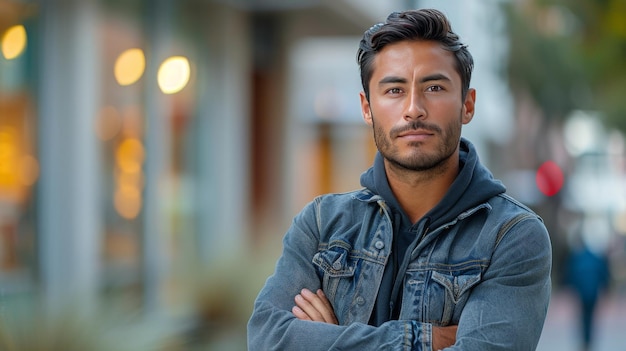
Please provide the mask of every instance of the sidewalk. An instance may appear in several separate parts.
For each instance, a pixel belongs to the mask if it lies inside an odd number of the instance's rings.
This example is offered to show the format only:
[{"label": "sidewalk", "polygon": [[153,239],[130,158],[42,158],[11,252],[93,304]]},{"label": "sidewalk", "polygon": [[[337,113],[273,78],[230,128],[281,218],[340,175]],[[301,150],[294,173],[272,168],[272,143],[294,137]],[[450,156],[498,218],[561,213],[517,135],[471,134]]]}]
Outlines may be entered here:
[{"label": "sidewalk", "polygon": [[[552,298],[547,317],[537,351],[552,351],[556,350],[573,351],[580,350],[579,343],[580,339],[578,321],[577,301],[568,291],[554,293]],[[626,296],[611,295],[599,302],[596,320],[596,329],[594,345],[591,351],[607,351],[626,350]]]}]

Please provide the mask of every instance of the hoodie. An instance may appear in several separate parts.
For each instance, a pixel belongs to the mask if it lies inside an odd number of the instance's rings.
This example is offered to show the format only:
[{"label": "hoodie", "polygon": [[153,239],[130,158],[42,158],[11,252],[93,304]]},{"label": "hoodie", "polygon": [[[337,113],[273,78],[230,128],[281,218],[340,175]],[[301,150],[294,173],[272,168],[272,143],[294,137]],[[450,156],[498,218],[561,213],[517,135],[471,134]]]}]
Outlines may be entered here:
[{"label": "hoodie", "polygon": [[456,218],[459,214],[488,200],[494,196],[505,192],[505,187],[500,181],[495,179],[489,170],[481,164],[477,153],[473,145],[466,138],[461,138],[460,145],[459,159],[460,165],[459,174],[440,202],[428,212],[416,223],[412,223],[395,198],[388,183],[382,155],[377,153],[373,166],[361,175],[361,185],[383,198],[388,207],[393,224],[393,246],[390,258],[384,270],[383,278],[369,324],[377,326],[389,320],[398,318],[400,302],[402,298],[400,284],[410,257],[409,250],[415,247],[416,243],[428,228],[435,228]]}]

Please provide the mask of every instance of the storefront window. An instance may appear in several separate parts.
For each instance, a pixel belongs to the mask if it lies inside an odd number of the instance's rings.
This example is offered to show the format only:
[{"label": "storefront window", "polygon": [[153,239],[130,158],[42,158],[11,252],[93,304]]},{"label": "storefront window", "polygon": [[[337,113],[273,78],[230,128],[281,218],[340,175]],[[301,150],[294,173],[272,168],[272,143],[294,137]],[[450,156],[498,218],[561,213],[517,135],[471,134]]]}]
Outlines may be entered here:
[{"label": "storefront window", "polygon": [[36,124],[32,75],[33,67],[33,42],[35,37],[33,24],[36,19],[35,11],[28,2],[13,2],[0,0],[0,47],[1,51],[0,60],[0,283],[5,291],[24,289],[31,285],[36,261],[36,237],[33,219],[35,215],[35,188],[40,175],[36,140],[37,128]]}]

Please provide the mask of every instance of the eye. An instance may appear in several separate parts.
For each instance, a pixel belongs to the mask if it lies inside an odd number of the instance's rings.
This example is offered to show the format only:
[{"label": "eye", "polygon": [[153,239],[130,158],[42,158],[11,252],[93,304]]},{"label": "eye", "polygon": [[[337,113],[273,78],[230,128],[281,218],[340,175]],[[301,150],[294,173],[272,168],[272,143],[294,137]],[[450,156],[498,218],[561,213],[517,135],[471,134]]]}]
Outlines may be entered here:
[{"label": "eye", "polygon": [[436,92],[443,91],[444,89],[442,86],[438,85],[431,85],[433,86],[429,86],[426,90],[430,92]]},{"label": "eye", "polygon": [[387,93],[396,95],[397,94],[403,93],[401,92],[403,91],[399,88],[391,88],[387,90]]}]

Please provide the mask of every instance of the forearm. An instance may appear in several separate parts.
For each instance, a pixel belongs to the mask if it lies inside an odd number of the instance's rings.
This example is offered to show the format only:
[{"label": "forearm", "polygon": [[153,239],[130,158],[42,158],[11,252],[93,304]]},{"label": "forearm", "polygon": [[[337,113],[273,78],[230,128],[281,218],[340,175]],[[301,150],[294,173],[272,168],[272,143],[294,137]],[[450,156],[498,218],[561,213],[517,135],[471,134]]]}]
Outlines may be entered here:
[{"label": "forearm", "polygon": [[[428,350],[412,348],[415,337],[414,326],[410,321],[394,321],[383,324],[379,328],[360,323],[354,323],[348,326],[340,326],[321,322],[303,321],[289,316],[290,312],[284,311],[271,311],[258,304],[248,326],[248,350],[323,350],[337,349],[346,350],[401,350],[405,351],[416,350]],[[422,329],[428,331],[429,326]]]}]

